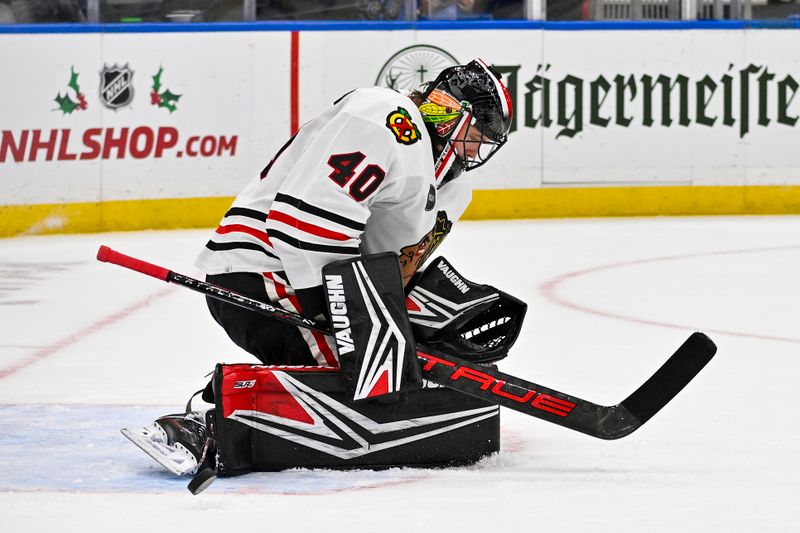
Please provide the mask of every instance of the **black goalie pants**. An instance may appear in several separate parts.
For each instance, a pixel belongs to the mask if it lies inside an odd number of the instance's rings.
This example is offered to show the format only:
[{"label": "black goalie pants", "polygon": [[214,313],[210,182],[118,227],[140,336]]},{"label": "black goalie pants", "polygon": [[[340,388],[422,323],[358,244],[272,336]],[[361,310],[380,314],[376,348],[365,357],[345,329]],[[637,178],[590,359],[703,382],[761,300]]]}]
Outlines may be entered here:
[{"label": "black goalie pants", "polygon": [[[318,365],[297,327],[286,324],[274,319],[243,308],[208,297],[205,297],[212,316],[238,346],[255,356],[263,363],[269,365]],[[231,273],[206,276],[206,281],[245,296],[264,302],[270,301],[265,288],[264,279],[259,273]]]}]

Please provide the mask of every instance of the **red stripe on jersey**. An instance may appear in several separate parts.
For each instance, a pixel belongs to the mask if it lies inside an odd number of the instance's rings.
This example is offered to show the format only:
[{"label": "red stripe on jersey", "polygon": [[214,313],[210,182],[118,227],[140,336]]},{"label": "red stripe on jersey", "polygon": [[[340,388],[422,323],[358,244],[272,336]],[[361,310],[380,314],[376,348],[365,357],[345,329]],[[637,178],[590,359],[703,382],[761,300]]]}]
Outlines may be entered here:
[{"label": "red stripe on jersey", "polygon": [[[339,364],[336,358],[322,333],[311,330],[312,335],[320,351],[323,355],[327,364],[331,367],[339,368]],[[271,280],[275,287],[277,295],[282,299],[288,299],[295,308],[297,312],[302,314],[302,307],[298,298],[294,295],[289,295],[285,286],[276,280],[273,274],[268,272],[263,275]]]},{"label": "red stripe on jersey", "polygon": [[257,230],[248,226],[240,224],[231,224],[224,226],[219,226],[216,231],[217,234],[227,234],[237,232],[245,233],[258,239],[272,247],[272,244],[267,233],[263,231]]},{"label": "red stripe on jersey", "polygon": [[312,331],[312,334],[319,347],[320,350],[325,358],[326,361],[330,367],[339,368],[339,363],[337,360],[335,355],[328,344],[327,341],[322,333],[316,331]]},{"label": "red stripe on jersey", "polygon": [[330,230],[310,223],[304,222],[282,212],[271,210],[268,215],[268,219],[283,223],[287,225],[313,235],[333,240],[344,241],[352,239],[348,235]]},{"label": "red stripe on jersey", "polygon": [[[288,297],[288,293],[284,285],[277,281],[273,273],[269,272],[264,272],[263,275],[271,281],[274,285],[276,289],[276,292],[279,298],[283,299]],[[297,309],[297,312],[301,312],[301,309]]]}]

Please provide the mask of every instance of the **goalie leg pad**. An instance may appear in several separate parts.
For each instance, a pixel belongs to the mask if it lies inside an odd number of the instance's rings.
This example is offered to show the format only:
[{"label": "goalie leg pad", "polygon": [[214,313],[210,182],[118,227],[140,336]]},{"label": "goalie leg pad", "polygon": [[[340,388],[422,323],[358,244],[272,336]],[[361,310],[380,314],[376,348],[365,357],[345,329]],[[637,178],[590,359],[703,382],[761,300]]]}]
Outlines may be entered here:
[{"label": "goalie leg pad", "polygon": [[346,469],[353,468],[379,468],[403,466],[428,467],[470,464],[489,454],[499,451],[499,407],[446,388],[426,388],[376,400],[352,401],[346,391],[344,378],[339,371],[323,368],[240,365],[218,365],[215,372],[217,461],[220,475],[238,475],[253,471],[275,471],[297,467]]}]

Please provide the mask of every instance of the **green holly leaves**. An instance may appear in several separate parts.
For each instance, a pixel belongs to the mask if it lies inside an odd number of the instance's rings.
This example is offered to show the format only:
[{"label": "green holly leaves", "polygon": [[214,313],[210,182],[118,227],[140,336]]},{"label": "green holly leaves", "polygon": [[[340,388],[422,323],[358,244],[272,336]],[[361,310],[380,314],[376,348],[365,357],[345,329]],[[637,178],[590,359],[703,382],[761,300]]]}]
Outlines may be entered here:
[{"label": "green holly leaves", "polygon": [[78,78],[79,74],[74,70],[74,66],[71,66],[71,71],[69,83],[66,86],[74,91],[76,101],[71,98],[68,91],[62,96],[60,91],[54,99],[59,106],[57,110],[60,110],[64,115],[71,114],[75,111],[86,110],[88,106],[85,96],[85,94],[80,91],[80,86],[78,83]]},{"label": "green holly leaves", "polygon": [[[76,111],[86,110],[89,106],[85,95],[81,90],[78,80],[80,74],[75,71],[74,66],[71,66],[69,82],[67,84],[67,89],[63,95],[59,91],[54,99],[58,106],[56,111],[60,111],[65,115],[71,114]],[[164,71],[162,66],[152,78],[153,82],[150,96],[152,105],[167,109],[171,113],[176,111],[178,102],[182,95],[173,92],[168,89],[162,90],[162,85],[161,78]]]},{"label": "green holly leaves", "polygon": [[160,67],[158,72],[152,77],[153,83],[151,93],[151,104],[160,107],[168,109],[170,113],[174,112],[177,108],[177,103],[182,95],[173,93],[168,88],[161,93],[161,77],[163,73],[163,67]]}]

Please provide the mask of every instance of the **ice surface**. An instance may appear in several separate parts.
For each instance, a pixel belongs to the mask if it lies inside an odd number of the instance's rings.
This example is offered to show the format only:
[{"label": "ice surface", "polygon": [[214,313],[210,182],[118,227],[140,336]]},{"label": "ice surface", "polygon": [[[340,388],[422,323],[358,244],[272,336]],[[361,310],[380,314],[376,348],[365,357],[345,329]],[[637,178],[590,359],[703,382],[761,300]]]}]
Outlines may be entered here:
[{"label": "ice surface", "polygon": [[505,371],[603,404],[617,403],[649,376],[693,330],[704,330],[718,343],[719,354],[675,400],[639,431],[621,441],[603,442],[507,410],[502,413],[502,452],[473,467],[439,471],[402,469],[375,472],[290,471],[219,480],[196,498],[185,489],[187,479],[170,476],[119,434],[119,427],[148,424],[156,415],[179,411],[217,361],[246,362],[255,360],[234,346],[212,320],[200,295],[93,259],[100,243],[193,276],[193,257],[208,238],[207,230],[0,239],[0,532],[282,531],[487,531],[696,532],[797,531],[800,494],[800,431],[793,407],[800,373],[800,217],[720,217],[489,222],[459,222],[440,250],[467,279],[491,283],[529,302],[529,314],[517,347],[501,367]]}]

